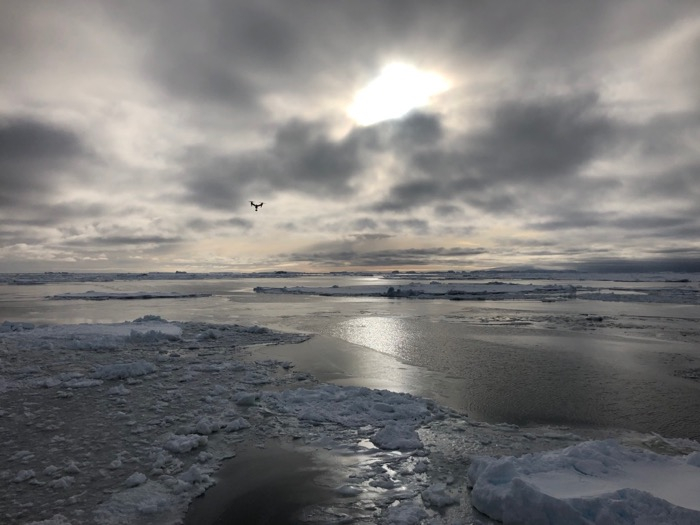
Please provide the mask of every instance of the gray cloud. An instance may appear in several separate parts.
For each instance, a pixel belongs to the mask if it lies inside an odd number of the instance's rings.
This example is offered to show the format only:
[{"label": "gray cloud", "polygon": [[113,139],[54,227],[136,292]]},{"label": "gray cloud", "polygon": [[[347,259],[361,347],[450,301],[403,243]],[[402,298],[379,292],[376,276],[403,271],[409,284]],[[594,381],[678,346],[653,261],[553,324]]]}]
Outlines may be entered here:
[{"label": "gray cloud", "polygon": [[518,208],[517,195],[526,187],[536,185],[563,186],[580,175],[580,170],[603,153],[613,137],[614,126],[608,118],[601,114],[597,98],[592,93],[568,97],[559,97],[531,101],[525,100],[507,101],[488,114],[489,121],[485,128],[462,135],[450,148],[435,148],[415,154],[409,161],[416,178],[393,187],[388,199],[377,204],[375,208],[383,211],[409,209],[417,205],[450,199],[464,202],[482,210],[496,212]]},{"label": "gray cloud", "polygon": [[680,272],[700,272],[700,252],[695,252],[693,257],[679,257],[677,252],[669,252],[669,257],[649,258],[645,258],[641,260],[636,260],[613,257],[605,258],[594,258],[577,263],[573,266],[581,271],[600,272],[667,272],[671,271]]},{"label": "gray cloud", "polygon": [[156,235],[123,235],[107,236],[99,235],[63,241],[61,244],[65,246],[106,247],[113,247],[147,245],[158,245],[178,243],[183,240],[178,237],[171,237]]},{"label": "gray cloud", "polygon": [[374,219],[367,217],[363,217],[355,219],[351,223],[351,228],[355,230],[376,230],[378,227],[378,223]]},{"label": "gray cloud", "polygon": [[437,264],[452,265],[458,266],[472,263],[476,257],[488,252],[482,248],[466,249],[439,247],[435,248],[420,248],[362,251],[350,249],[343,250],[311,251],[302,253],[286,254],[282,257],[293,260],[309,262],[313,265],[326,266],[360,266],[385,268],[394,266],[401,267],[405,266],[412,267],[417,267]]},{"label": "gray cloud", "polygon": [[282,191],[291,191],[316,196],[335,198],[344,197],[354,192],[350,184],[354,178],[360,175],[367,165],[368,157],[376,146],[372,131],[357,129],[337,140],[331,139],[322,123],[294,120],[281,125],[268,148],[248,151],[227,156],[202,149],[191,151],[185,160],[188,166],[185,176],[185,186],[188,192],[187,199],[207,208],[232,209],[247,205],[251,198],[259,200],[255,195],[273,195]]},{"label": "gray cloud", "polygon": [[[697,0],[482,1],[358,0],[331,3],[312,0],[99,1],[73,0],[54,5],[9,0],[0,6],[0,102],[7,116],[0,123],[0,247],[25,244],[66,249],[61,258],[94,253],[86,243],[109,253],[127,245],[135,256],[182,245],[198,236],[227,234],[310,239],[315,234],[340,238],[312,250],[314,263],[422,265],[431,259],[449,264],[532,256],[583,259],[589,249],[591,264],[615,253],[654,253],[652,258],[692,258],[694,254],[675,250],[697,247],[700,228],[700,154],[696,148],[700,124],[700,31],[691,23],[700,17]],[[354,93],[394,59],[446,75],[453,87],[432,105],[398,119],[366,127],[352,126],[344,113]],[[504,234],[477,255],[378,249],[381,239],[430,238],[434,244],[447,243],[439,235],[484,238],[492,224],[501,222]],[[233,215],[252,199],[276,203],[251,220]],[[535,235],[528,247],[517,241]]]},{"label": "gray cloud", "polygon": [[198,232],[207,232],[218,229],[228,229],[232,228],[236,230],[248,230],[253,227],[253,222],[249,220],[236,217],[219,220],[206,220],[199,218],[187,221],[186,226],[187,230]]},{"label": "gray cloud", "polygon": [[65,167],[69,162],[78,158],[84,150],[81,140],[74,132],[53,125],[22,117],[0,119],[0,182],[2,189],[0,196],[0,207],[23,204],[33,198],[41,198],[55,186],[61,183],[56,169]]},{"label": "gray cloud", "polygon": [[477,170],[481,177],[487,178],[491,181],[517,183],[530,182],[545,183],[551,180],[574,176],[579,169],[598,155],[611,139],[612,126],[608,118],[599,114],[598,99],[595,95],[587,93],[570,97],[553,97],[546,100],[509,102],[495,109],[489,128],[484,132],[465,137],[469,153],[467,160]]}]

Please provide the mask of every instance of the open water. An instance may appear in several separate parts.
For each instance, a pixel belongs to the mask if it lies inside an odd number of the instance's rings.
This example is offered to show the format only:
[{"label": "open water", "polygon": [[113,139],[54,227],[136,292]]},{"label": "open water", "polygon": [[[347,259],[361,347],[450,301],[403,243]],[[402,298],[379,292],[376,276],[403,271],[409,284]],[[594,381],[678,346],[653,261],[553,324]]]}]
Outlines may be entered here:
[{"label": "open water", "polygon": [[[343,276],[311,276],[298,279],[248,279],[181,281],[119,281],[104,283],[49,284],[32,286],[0,285],[0,321],[29,321],[37,324],[127,322],[148,314],[172,320],[265,325],[271,328],[318,334],[305,344],[256,349],[260,356],[287,359],[325,381],[404,391],[432,398],[478,420],[526,425],[548,424],[578,427],[624,428],[674,437],[700,438],[700,307],[693,305],[653,304],[590,301],[581,299],[552,303],[525,301],[479,301],[417,300],[359,297],[355,298],[254,294],[254,286],[322,286],[376,283],[376,278]],[[46,300],[46,296],[92,290],[107,292],[169,291],[212,294],[204,298],[88,301]]]}]

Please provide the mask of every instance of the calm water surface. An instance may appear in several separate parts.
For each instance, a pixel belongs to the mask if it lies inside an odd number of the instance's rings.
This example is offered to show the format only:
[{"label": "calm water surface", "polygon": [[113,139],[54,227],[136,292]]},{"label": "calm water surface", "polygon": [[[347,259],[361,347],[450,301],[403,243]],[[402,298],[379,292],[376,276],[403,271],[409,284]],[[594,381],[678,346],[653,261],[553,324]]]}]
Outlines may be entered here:
[{"label": "calm water surface", "polygon": [[[248,279],[197,281],[133,281],[25,286],[0,285],[0,322],[7,320],[41,323],[124,322],[146,315],[159,315],[165,319],[265,325],[273,328],[313,332],[319,336],[304,344],[263,350],[269,355],[288,357],[324,380],[402,390],[428,396],[480,420],[513,423],[626,428],[673,437],[700,438],[700,383],[682,372],[700,369],[698,330],[700,308],[694,306],[599,302],[580,300],[552,303],[517,301],[458,302],[442,300],[416,300],[269,295],[254,294],[254,286],[327,286],[378,282],[376,278],[322,276],[299,279]],[[48,301],[45,296],[90,290],[131,292],[144,291],[169,291],[209,293],[207,298],[89,301]]]}]

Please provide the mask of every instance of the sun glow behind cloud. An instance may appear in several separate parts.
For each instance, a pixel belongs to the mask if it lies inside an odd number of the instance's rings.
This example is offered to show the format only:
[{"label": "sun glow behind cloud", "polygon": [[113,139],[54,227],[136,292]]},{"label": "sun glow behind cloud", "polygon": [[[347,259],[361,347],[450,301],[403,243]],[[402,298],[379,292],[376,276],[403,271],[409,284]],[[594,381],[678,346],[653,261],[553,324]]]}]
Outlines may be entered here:
[{"label": "sun glow behind cloud", "polygon": [[413,109],[426,106],[430,103],[432,97],[446,91],[449,87],[447,81],[438,74],[421,70],[409,65],[401,63],[392,63],[383,68],[380,74],[366,86],[357,93],[348,111],[349,116],[357,123],[364,126],[373,124],[386,120],[399,118]]}]

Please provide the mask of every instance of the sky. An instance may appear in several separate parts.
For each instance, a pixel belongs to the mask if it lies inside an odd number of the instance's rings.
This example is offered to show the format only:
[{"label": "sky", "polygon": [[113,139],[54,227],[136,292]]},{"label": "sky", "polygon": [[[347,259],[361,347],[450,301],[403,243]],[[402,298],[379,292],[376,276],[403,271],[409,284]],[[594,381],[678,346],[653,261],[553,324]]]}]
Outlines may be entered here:
[{"label": "sky", "polygon": [[[700,3],[696,0],[352,0],[121,0],[2,0],[0,16],[0,272],[47,271],[467,270],[508,267],[700,271]],[[249,202],[265,202],[257,212]]]}]

